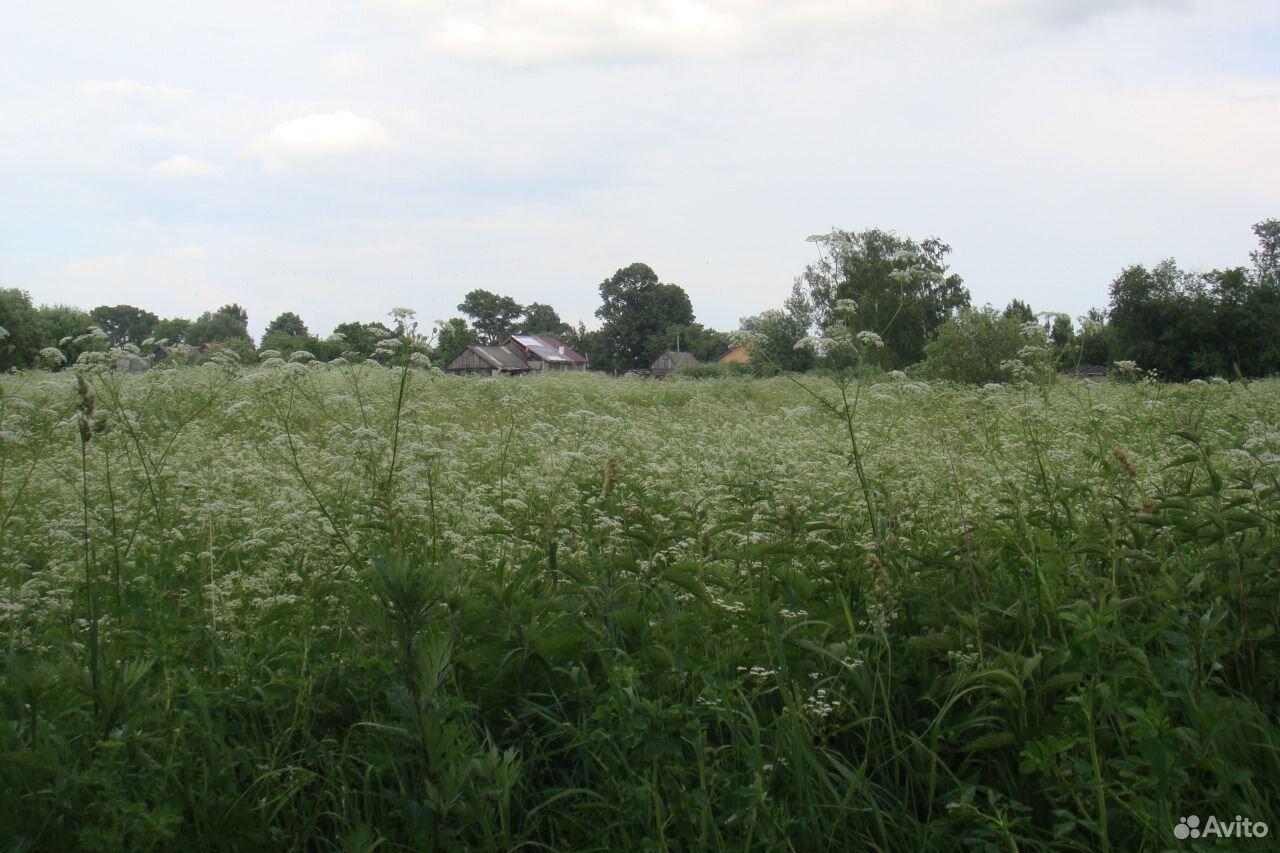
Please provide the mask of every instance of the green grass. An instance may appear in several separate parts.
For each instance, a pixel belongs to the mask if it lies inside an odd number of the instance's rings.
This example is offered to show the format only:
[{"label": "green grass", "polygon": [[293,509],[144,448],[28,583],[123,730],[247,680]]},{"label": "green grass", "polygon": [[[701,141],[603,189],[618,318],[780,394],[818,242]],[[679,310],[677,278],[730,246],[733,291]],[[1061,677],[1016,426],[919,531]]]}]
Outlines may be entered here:
[{"label": "green grass", "polygon": [[[0,378],[0,849],[574,850],[1197,850],[1171,833],[1181,814],[1244,816],[1280,827],[1277,624],[1280,619],[1280,383],[965,388],[888,379],[840,388],[831,379],[629,382],[584,375],[489,381],[373,366],[278,364],[245,370],[213,365],[129,376],[87,371],[91,405],[69,373]],[[1265,849],[1269,841],[1242,839],[1234,849]]]}]

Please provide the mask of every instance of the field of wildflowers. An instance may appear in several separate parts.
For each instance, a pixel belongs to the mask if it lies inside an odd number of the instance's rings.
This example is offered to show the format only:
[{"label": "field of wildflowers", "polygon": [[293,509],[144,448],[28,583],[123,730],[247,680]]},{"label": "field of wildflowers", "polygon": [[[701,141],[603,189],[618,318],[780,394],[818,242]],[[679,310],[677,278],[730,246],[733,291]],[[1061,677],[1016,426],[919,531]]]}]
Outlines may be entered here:
[{"label": "field of wildflowers", "polygon": [[434,850],[1157,850],[1173,848],[1179,815],[1216,810],[1280,826],[1280,563],[1280,382],[956,387],[904,378],[621,381],[586,375],[500,380],[448,378],[419,365],[319,364],[300,354],[247,369],[223,363],[129,375],[91,369],[0,378],[0,849]]}]

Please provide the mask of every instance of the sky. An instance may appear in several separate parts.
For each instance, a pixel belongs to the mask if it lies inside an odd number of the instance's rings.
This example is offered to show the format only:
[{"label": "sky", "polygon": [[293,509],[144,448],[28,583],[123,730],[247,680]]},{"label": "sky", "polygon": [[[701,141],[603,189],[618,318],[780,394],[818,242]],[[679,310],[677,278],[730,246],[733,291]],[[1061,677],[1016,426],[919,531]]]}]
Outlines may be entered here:
[{"label": "sky", "polygon": [[782,305],[796,276],[817,257],[810,234],[875,227],[945,241],[976,305],[1022,298],[1036,309],[1080,314],[1106,304],[1108,285],[1125,266],[1173,257],[1192,271],[1248,264],[1253,223],[1280,216],[1280,5],[1270,0],[369,0],[306,2],[45,0],[9,8],[0,38],[0,286],[27,289],[37,304],[136,304],[163,316],[194,316],[233,301],[246,307],[255,336],[277,313],[295,311],[321,336],[341,322],[382,320],[393,307],[414,308],[424,327],[453,315],[465,292],[477,288],[553,305],[566,320],[594,325],[601,280],[637,260],[689,292],[699,322],[723,330],[737,329],[739,318]]}]

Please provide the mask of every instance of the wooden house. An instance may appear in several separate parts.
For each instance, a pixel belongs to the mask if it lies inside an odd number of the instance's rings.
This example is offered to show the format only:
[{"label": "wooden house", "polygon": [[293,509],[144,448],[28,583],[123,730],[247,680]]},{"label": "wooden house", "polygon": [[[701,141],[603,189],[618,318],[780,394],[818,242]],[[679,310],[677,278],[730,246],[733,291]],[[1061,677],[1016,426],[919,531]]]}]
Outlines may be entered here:
[{"label": "wooden house", "polygon": [[751,360],[749,351],[743,346],[739,345],[731,348],[718,359],[718,362],[722,364],[749,364]]},{"label": "wooden house", "polygon": [[490,376],[523,374],[529,373],[531,369],[519,350],[506,345],[498,346],[490,346],[470,345],[443,368],[446,372],[458,374],[477,374]]},{"label": "wooden house", "polygon": [[689,352],[665,351],[651,364],[650,375],[655,378],[663,378],[679,368],[699,364],[696,358]]},{"label": "wooden house", "polygon": [[518,353],[529,370],[536,372],[551,371],[586,371],[590,364],[587,358],[564,344],[558,339],[550,336],[520,335],[513,335],[503,342],[503,348],[510,348]]}]

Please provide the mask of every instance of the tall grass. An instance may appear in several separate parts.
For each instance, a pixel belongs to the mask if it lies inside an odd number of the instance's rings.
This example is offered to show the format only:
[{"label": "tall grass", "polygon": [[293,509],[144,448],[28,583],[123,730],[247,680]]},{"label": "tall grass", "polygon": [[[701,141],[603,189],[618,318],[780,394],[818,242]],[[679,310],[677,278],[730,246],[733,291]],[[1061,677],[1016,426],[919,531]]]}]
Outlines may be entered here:
[{"label": "tall grass", "polygon": [[1280,459],[1280,383],[963,388],[888,378],[849,385],[776,379],[628,383],[583,376],[497,381],[445,378],[401,357],[397,366],[297,363],[155,371],[141,376],[45,374],[0,378],[0,643],[0,847],[6,849],[613,850],[1161,850],[1179,846],[1171,831],[1182,814],[1244,815],[1277,826]]}]

